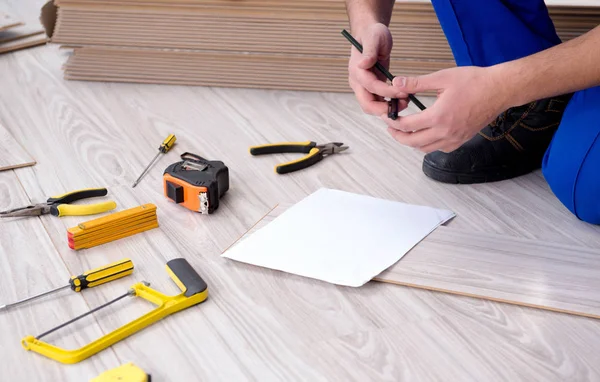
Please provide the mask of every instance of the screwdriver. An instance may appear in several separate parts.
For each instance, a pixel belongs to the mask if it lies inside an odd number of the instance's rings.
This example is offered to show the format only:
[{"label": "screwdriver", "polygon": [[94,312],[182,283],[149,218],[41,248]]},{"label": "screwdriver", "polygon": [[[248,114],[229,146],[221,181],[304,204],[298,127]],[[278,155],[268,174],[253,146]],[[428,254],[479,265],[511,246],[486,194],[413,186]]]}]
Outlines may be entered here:
[{"label": "screwdriver", "polygon": [[156,155],[150,163],[144,170],[137,180],[133,183],[132,188],[135,188],[139,182],[159,156],[160,154],[164,154],[168,152],[174,144],[176,140],[176,136],[172,134],[170,134],[162,143],[158,149],[159,152]]},{"label": "screwdriver", "polygon": [[85,289],[93,287],[115,280],[131,274],[134,268],[133,262],[129,259],[123,259],[121,260],[86,272],[80,275],[71,277],[68,284],[52,290],[12,303],[0,306],[0,310],[7,309],[23,303],[70,287],[74,292],[79,292]]}]

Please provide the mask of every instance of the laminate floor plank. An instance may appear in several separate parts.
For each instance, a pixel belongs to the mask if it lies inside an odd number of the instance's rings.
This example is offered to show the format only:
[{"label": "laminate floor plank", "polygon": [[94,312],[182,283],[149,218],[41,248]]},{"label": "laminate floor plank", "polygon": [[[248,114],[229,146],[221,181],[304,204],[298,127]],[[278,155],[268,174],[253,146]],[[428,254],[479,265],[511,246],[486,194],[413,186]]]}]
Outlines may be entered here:
[{"label": "laminate floor plank", "polygon": [[35,161],[14,138],[6,128],[0,123],[0,171],[2,171],[35,165]]},{"label": "laminate floor plank", "polygon": [[[480,298],[600,319],[600,299],[595,292],[600,286],[597,273],[600,268],[600,250],[584,247],[492,234],[478,234],[441,225],[414,247],[399,261],[373,279],[377,281]],[[291,205],[283,204],[277,206],[241,237],[240,241],[264,227],[281,215]]]},{"label": "laminate floor plank", "polygon": [[600,253],[597,249],[489,234],[485,235],[443,227],[439,228],[413,249],[407,257],[377,276],[377,280],[405,285],[412,284],[434,289],[446,290],[498,300],[502,300],[575,314],[588,315],[600,318],[600,300],[594,291],[600,286],[597,273],[600,268]]},{"label": "laminate floor plank", "polygon": [[[366,332],[360,332],[315,344],[314,352],[325,354],[335,354],[340,363],[340,375],[350,380],[400,381],[416,380],[439,381],[457,380],[466,381],[530,381],[534,380],[555,381],[575,380],[580,381],[592,381],[600,376],[596,355],[590,353],[598,350],[597,343],[582,343],[579,333],[588,331],[584,323],[570,319],[568,324],[555,324],[547,320],[541,322],[532,318],[530,313],[507,309],[499,311],[491,311],[486,323],[472,317],[452,316],[443,316],[427,321]],[[567,348],[585,348],[590,351],[576,353],[563,350]],[[572,330],[579,331],[577,335],[572,335]]]}]

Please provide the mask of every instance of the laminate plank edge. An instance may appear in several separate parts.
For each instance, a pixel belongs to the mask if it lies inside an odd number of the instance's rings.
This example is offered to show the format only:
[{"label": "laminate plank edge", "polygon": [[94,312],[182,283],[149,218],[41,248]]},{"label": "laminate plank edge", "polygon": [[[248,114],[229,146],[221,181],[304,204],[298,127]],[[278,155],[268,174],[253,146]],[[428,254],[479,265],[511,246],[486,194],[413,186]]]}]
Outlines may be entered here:
[{"label": "laminate plank edge", "polygon": [[[373,279],[379,282],[480,299],[596,319],[600,319],[600,297],[595,293],[600,287],[600,281],[596,276],[600,266],[600,251],[596,249],[493,234],[472,233],[441,226],[417,245],[401,260]],[[290,204],[280,204],[274,208],[229,248],[266,225],[288,208]]]},{"label": "laminate plank edge", "polygon": [[[0,171],[2,171],[30,166],[36,165],[36,162],[15,139],[5,127],[0,123]],[[2,53],[2,49],[0,47],[0,53]]]}]

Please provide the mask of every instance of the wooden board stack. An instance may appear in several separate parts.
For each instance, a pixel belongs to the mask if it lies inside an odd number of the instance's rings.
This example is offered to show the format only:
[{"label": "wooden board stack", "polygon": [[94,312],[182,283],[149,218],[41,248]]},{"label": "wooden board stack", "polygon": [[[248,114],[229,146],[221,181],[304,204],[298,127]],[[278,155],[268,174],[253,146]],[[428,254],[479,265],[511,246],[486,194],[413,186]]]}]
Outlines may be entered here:
[{"label": "wooden board stack", "polygon": [[[84,80],[304,90],[343,92],[350,91],[347,79],[347,68],[350,45],[340,34],[343,29],[349,29],[344,2],[339,0],[242,0],[211,0],[199,2],[191,0],[55,0],[58,10],[57,22],[52,37],[53,42],[75,48],[64,68],[66,79]],[[452,54],[430,2],[421,0],[402,0],[396,2],[391,30],[396,39],[392,55],[391,72],[397,75],[419,75],[454,66]],[[551,14],[563,39],[569,40],[600,24],[600,10],[596,8],[551,5]]]},{"label": "wooden board stack", "polygon": [[141,206],[118,212],[99,218],[79,224],[67,230],[68,245],[72,249],[77,250],[94,247],[103,244],[123,238],[155,228],[159,226],[156,213],[157,207],[153,204],[146,204]]}]

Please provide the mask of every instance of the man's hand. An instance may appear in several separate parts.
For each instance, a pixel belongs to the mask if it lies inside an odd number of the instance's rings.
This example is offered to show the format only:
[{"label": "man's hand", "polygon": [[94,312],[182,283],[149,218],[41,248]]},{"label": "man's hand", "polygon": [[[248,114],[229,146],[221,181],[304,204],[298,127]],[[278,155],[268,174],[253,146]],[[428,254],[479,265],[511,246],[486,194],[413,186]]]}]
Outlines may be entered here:
[{"label": "man's hand", "polygon": [[388,118],[386,113],[381,113],[381,117],[388,125],[388,132],[401,144],[416,148],[426,153],[436,151],[449,152],[453,151],[469,140],[488,124],[509,107],[510,97],[507,91],[503,90],[501,74],[494,68],[464,67],[458,67],[435,72],[426,76],[404,78],[396,77],[393,82],[394,87],[405,93],[414,93],[428,91],[437,91],[438,97],[434,105],[419,113],[401,117],[394,121]]},{"label": "man's hand", "polygon": [[374,68],[375,63],[379,61],[384,67],[389,68],[390,56],[393,43],[390,31],[384,24],[374,23],[354,36],[363,46],[363,53],[352,47],[351,55],[348,68],[349,72],[349,83],[354,92],[363,111],[368,114],[379,115],[387,112],[387,103],[383,97],[399,98],[399,112],[407,107],[407,94],[397,88],[390,85],[386,82],[386,77]]},{"label": "man's hand", "polygon": [[485,68],[473,67],[457,67],[414,78],[394,78],[394,85],[400,92],[413,93],[434,90],[438,92],[438,98],[434,105],[422,112],[391,121],[382,111],[381,116],[388,124],[390,134],[399,142],[427,153],[434,151],[452,152],[472,137],[504,111],[512,107],[523,105],[536,100],[574,92],[591,87],[600,86],[600,48],[600,25],[586,34],[530,56]]}]

